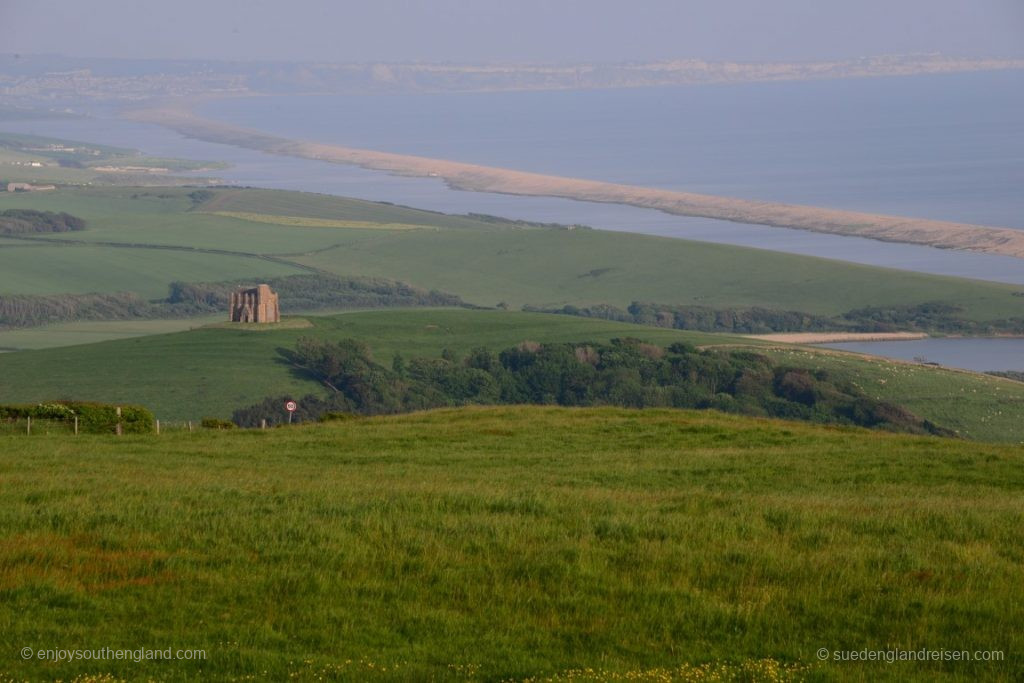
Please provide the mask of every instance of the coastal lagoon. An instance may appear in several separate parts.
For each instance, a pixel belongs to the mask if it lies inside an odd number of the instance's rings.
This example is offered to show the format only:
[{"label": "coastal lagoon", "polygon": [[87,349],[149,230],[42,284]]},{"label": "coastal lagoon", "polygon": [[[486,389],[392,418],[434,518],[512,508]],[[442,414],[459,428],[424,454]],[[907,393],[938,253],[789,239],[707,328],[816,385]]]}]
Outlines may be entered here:
[{"label": "coastal lagoon", "polygon": [[902,77],[682,86],[606,90],[390,95],[261,97],[210,101],[196,111],[201,116],[290,138],[548,174],[714,195],[1024,229],[1024,70]]},{"label": "coastal lagoon", "polygon": [[[154,155],[226,161],[233,167],[216,173],[227,182],[248,186],[317,192],[400,204],[449,213],[481,213],[528,220],[588,225],[596,228],[722,243],[841,260],[857,263],[961,277],[1024,284],[1024,261],[1006,256],[957,251],[803,231],[665,214],[659,211],[622,205],[585,202],[557,198],[520,196],[452,190],[441,179],[396,176],[352,166],[271,154],[191,139],[157,126],[126,121],[107,111],[85,119],[42,119],[4,122],[0,129],[136,148]],[[624,97],[637,91],[625,91]]]},{"label": "coastal lagoon", "polygon": [[[1024,71],[1007,71],[903,77],[580,91],[391,95],[254,97],[210,101],[198,109],[203,116],[288,137],[578,177],[730,196],[1019,228],[1024,227]],[[1024,284],[1024,262],[1015,258],[672,215],[629,206],[451,190],[438,178],[401,177],[345,165],[275,155],[189,139],[156,126],[123,121],[108,109],[91,119],[3,122],[2,129],[134,147],[151,154],[223,160],[235,166],[218,174],[231,183],[336,194],[454,213],[480,213],[738,245],[946,275]]]},{"label": "coastal lagoon", "polygon": [[1018,338],[929,338],[906,341],[850,342],[818,345],[823,347],[881,356],[901,360],[937,363],[944,366],[983,372],[988,371],[1024,371],[1024,339]]}]

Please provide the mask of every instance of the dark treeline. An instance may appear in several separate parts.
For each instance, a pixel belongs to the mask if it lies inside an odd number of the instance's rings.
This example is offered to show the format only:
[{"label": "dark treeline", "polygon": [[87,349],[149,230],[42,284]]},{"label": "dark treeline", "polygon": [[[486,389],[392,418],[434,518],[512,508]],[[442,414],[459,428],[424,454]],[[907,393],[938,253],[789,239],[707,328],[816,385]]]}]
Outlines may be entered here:
[{"label": "dark treeline", "polygon": [[487,214],[468,212],[465,216],[479,222],[498,224],[504,227],[536,228],[558,230],[575,230],[579,229],[588,230],[593,230],[590,226],[579,224],[568,224],[549,222],[542,222],[511,219],[503,217]]},{"label": "dark treeline", "polygon": [[[414,306],[465,306],[464,302],[457,296],[433,290],[429,291],[388,279],[364,277],[345,278],[319,274],[285,276],[264,280],[278,294],[281,310],[313,310],[327,308],[364,308]],[[187,305],[198,310],[227,310],[230,293],[239,287],[253,282],[234,281],[217,283],[172,283],[167,303],[174,305]]]},{"label": "dark treeline", "polygon": [[132,293],[121,293],[108,294],[30,295],[0,295],[0,328],[17,328],[37,326],[59,322],[142,319],[160,317],[154,314],[155,306]]},{"label": "dark treeline", "polygon": [[843,314],[842,319],[852,322],[856,331],[880,332],[906,330],[927,332],[931,331],[954,334],[980,335],[1006,333],[1024,333],[1024,317],[1018,317],[986,321],[977,321],[961,318],[962,308],[948,304],[933,302],[912,306],[881,306],[856,309]]},{"label": "dark treeline", "polygon": [[62,212],[41,211],[22,209],[8,209],[0,213],[0,235],[13,235],[47,233],[58,233],[85,230],[86,222],[81,218]]},{"label": "dark treeline", "polygon": [[523,310],[596,318],[685,330],[745,334],[761,334],[779,332],[824,332],[828,331],[873,332],[913,331],[969,334],[1024,333],[1024,317],[979,322],[961,317],[962,309],[956,306],[935,302],[912,305],[873,307],[852,310],[839,316],[824,316],[800,312],[761,308],[719,309],[694,305],[675,305],[634,302],[626,309],[604,304],[587,307],[567,306],[554,309],[546,309],[527,306]]},{"label": "dark treeline", "polygon": [[986,374],[1022,382],[1024,382],[1024,371],[991,371]]},{"label": "dark treeline", "polygon": [[[700,350],[682,343],[663,348],[633,339],[616,340],[608,344],[539,344],[527,342],[497,353],[481,347],[460,358],[447,350],[440,358],[394,358],[390,368],[375,362],[366,344],[351,339],[333,343],[305,338],[294,349],[281,354],[297,371],[329,388],[326,397],[309,395],[299,400],[298,421],[353,414],[386,414],[448,406],[510,404],[547,404],[567,406],[594,406],[712,408],[727,412],[829,423],[856,425],[921,434],[953,434],[899,407],[869,397],[854,385],[822,372],[781,366],[759,353],[736,350]],[[277,396],[234,412],[232,420],[240,426],[256,427],[263,419],[273,426],[287,419],[282,407],[289,397]]]},{"label": "dark treeline", "polygon": [[[229,294],[244,282],[216,283],[171,283],[167,299],[148,301],[132,293],[45,295],[0,295],[0,327],[15,328],[35,326],[59,322],[175,318],[179,318],[227,311]],[[414,307],[425,306],[465,306],[459,297],[439,292],[422,290],[399,282],[375,278],[343,278],[324,275],[297,275],[265,280],[278,294],[282,312],[337,308]]]}]

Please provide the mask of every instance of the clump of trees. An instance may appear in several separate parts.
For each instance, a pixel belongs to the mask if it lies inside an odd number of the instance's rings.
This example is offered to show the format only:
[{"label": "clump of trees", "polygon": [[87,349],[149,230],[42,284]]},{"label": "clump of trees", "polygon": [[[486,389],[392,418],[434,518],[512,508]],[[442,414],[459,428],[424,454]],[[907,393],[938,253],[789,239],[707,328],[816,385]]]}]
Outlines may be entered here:
[{"label": "clump of trees", "polygon": [[719,309],[694,305],[679,305],[633,302],[625,309],[605,304],[583,307],[569,305],[554,309],[525,306],[524,310],[603,319],[684,330],[746,334],[760,334],[780,332],[819,332],[832,331],[865,332],[918,331],[969,334],[1024,333],[1024,316],[981,322],[964,318],[962,308],[940,302],[856,309],[837,316],[825,316],[801,312],[756,307]]},{"label": "clump of trees", "polygon": [[24,209],[10,209],[0,212],[0,235],[22,235],[44,233],[57,233],[86,230],[86,223],[83,219],[64,212],[39,211]]},{"label": "clump of trees", "polygon": [[138,319],[156,317],[154,305],[131,293],[105,294],[35,295],[0,295],[0,329],[30,327],[59,322],[82,320],[115,320]]},{"label": "clump of trees", "polygon": [[[284,358],[298,371],[320,382],[328,389],[326,396],[309,395],[299,400],[295,421],[312,421],[331,413],[373,415],[440,407],[479,404],[544,404],[570,406],[595,406],[711,408],[727,412],[879,428],[910,433],[953,435],[901,407],[871,398],[855,386],[823,371],[780,366],[761,354],[737,350],[701,350],[683,343],[664,348],[634,339],[619,339],[607,344],[540,344],[528,342],[497,352],[478,347],[462,357],[446,350],[439,358],[394,358],[389,368],[375,361],[365,343],[352,339],[332,342],[303,338],[293,350],[282,351]],[[279,395],[234,412],[232,420],[241,426],[256,427],[261,421],[276,425],[286,420],[282,407],[288,398]]]},{"label": "clump of trees", "polygon": [[206,189],[200,189],[191,192],[187,195],[192,204],[191,208],[196,208],[216,196],[214,191]]},{"label": "clump of trees", "polygon": [[987,374],[1017,381],[1024,382],[1024,371],[989,371]]},{"label": "clump of trees", "polygon": [[592,230],[593,228],[589,226],[581,224],[566,224],[554,222],[542,222],[512,219],[488,214],[470,212],[465,214],[467,217],[479,222],[495,224],[505,227],[510,226],[520,228],[535,228],[555,230]]},{"label": "clump of trees", "polygon": [[606,304],[583,307],[569,305],[555,309],[537,309],[525,306],[524,310],[535,310],[543,312],[603,319],[677,329],[712,332],[755,334],[785,331],[817,331],[834,330],[838,324],[833,318],[796,311],[776,310],[756,307],[747,309],[732,308],[722,309],[693,305],[675,305],[633,302],[626,310]]}]

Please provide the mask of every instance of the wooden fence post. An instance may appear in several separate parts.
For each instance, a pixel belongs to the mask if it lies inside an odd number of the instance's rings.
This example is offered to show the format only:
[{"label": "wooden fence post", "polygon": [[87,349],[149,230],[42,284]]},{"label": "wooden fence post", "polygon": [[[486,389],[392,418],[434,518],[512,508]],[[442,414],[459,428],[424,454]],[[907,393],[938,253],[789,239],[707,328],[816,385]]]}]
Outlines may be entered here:
[{"label": "wooden fence post", "polygon": [[264,430],[267,428],[267,422],[265,418],[263,419],[261,419],[261,429]]},{"label": "wooden fence post", "polygon": [[27,416],[27,435],[31,435],[31,416]]},{"label": "wooden fence post", "polygon": [[156,431],[156,435],[160,435],[160,421],[158,418],[155,422]]},{"label": "wooden fence post", "polygon": [[120,406],[117,406],[116,409],[117,420],[116,431],[116,435],[121,436],[122,434],[122,425],[121,423],[122,411]]},{"label": "wooden fence post", "polygon": [[192,422],[190,421],[188,421],[188,431],[191,433],[193,430]]},{"label": "wooden fence post", "polygon": [[74,434],[77,436],[79,433],[79,420],[77,416],[75,416],[74,419]]}]

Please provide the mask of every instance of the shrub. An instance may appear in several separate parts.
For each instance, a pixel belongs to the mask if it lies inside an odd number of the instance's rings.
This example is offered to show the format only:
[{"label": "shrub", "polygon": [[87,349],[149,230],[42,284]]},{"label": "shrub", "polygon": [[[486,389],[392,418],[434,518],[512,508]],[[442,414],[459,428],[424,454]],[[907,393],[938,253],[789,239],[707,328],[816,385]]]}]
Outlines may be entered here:
[{"label": "shrub", "polygon": [[[141,406],[117,406],[109,404],[73,401],[58,401],[33,405],[0,405],[0,419],[20,419],[27,418],[72,421],[77,417],[80,431],[86,433],[115,433],[119,422],[123,433],[150,433],[154,431],[155,418],[151,411]],[[121,413],[119,418],[118,407]]]},{"label": "shrub", "polygon": [[319,422],[339,422],[350,421],[358,419],[359,415],[350,412],[332,411],[328,411],[318,418]]},{"label": "shrub", "polygon": [[201,420],[201,427],[205,429],[233,429],[237,427],[233,422],[217,418],[207,417]]},{"label": "shrub", "polygon": [[85,230],[86,225],[84,220],[75,216],[65,213],[56,213],[48,211],[40,211],[24,209],[8,209],[0,213],[0,234],[10,235],[42,233],[56,233]]}]

